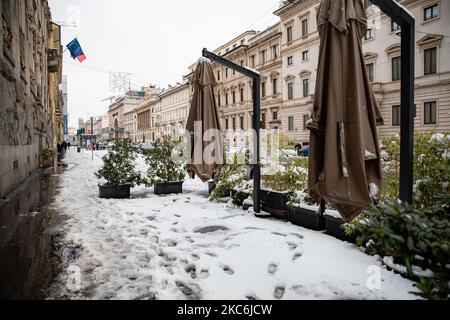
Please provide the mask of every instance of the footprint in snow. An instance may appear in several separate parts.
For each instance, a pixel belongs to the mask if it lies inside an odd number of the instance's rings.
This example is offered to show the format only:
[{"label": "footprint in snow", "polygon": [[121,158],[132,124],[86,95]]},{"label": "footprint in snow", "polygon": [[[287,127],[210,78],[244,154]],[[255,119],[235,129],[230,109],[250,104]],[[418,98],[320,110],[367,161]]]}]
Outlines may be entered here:
[{"label": "footprint in snow", "polygon": [[199,275],[200,280],[201,279],[205,279],[209,277],[209,271],[205,269],[202,269]]},{"label": "footprint in snow", "polygon": [[292,242],[288,242],[287,244],[288,244],[290,250],[292,251],[296,249],[297,249],[298,245],[297,244]]},{"label": "footprint in snow", "polygon": [[272,232],[273,235],[282,236],[283,237],[287,237],[287,234],[285,234],[277,232]]},{"label": "footprint in snow", "polygon": [[280,286],[280,287],[275,288],[274,295],[275,298],[278,299],[282,299],[285,293],[285,288]]},{"label": "footprint in snow", "polygon": [[192,254],[191,257],[196,260],[200,260],[200,256],[199,256],[196,254]]},{"label": "footprint in snow", "polygon": [[294,254],[294,255],[292,259],[293,261],[297,261],[298,259],[302,257],[302,253],[298,253]]},{"label": "footprint in snow", "polygon": [[278,266],[275,264],[270,264],[268,270],[268,271],[270,275],[274,275],[278,270]]},{"label": "footprint in snow", "polygon": [[196,266],[192,264],[191,264],[187,266],[186,265],[185,272],[188,273],[190,275],[192,279],[196,279],[197,277],[196,270]]},{"label": "footprint in snow", "polygon": [[224,266],[223,269],[224,272],[229,275],[233,275],[234,274],[234,270],[229,266]]}]

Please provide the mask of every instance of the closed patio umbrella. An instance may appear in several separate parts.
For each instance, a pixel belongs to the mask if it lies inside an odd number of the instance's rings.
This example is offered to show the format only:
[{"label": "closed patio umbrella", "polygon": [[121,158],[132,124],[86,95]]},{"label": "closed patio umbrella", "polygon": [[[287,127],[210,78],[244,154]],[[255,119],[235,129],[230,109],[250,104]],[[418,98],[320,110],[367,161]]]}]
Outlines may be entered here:
[{"label": "closed patio umbrella", "polygon": [[191,159],[187,166],[188,173],[192,176],[196,175],[204,182],[215,178],[220,168],[224,163],[224,147],[218,110],[214,94],[214,90],[216,83],[211,63],[207,58],[200,58],[193,76],[192,84],[194,91],[187,123],[186,130],[191,133]]},{"label": "closed patio umbrella", "polygon": [[317,200],[324,199],[335,207],[346,222],[351,221],[380,198],[382,176],[380,154],[376,126],[383,122],[366,73],[361,41],[367,30],[367,19],[363,0],[323,0],[318,11],[318,27],[321,41],[314,107],[311,119],[308,123],[308,128],[311,132],[310,153],[309,188],[311,196]]}]

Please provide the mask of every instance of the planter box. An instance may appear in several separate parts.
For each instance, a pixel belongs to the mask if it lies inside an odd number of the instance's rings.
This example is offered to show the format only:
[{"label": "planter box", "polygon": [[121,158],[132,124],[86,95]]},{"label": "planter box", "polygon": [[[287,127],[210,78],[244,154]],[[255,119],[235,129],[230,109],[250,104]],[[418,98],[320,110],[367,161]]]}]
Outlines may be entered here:
[{"label": "planter box", "polygon": [[315,210],[306,209],[304,208],[290,207],[287,213],[287,217],[288,221],[296,225],[304,227],[313,230],[318,231],[322,231],[326,229],[326,222],[325,217],[320,215],[318,212],[319,209]]},{"label": "planter box", "polygon": [[249,198],[250,195],[246,193],[242,192],[237,192],[239,191],[232,190],[231,194],[235,204],[238,206],[243,206],[245,200]]},{"label": "planter box", "polygon": [[341,219],[326,215],[325,217],[326,221],[326,233],[329,235],[341,240],[346,241],[352,243],[356,243],[356,242],[358,235],[356,234],[349,236],[346,234],[342,227],[345,223],[342,219]]},{"label": "planter box", "polygon": [[158,183],[154,185],[154,193],[157,195],[174,194],[178,194],[182,193],[183,182],[168,182],[166,183]]},{"label": "planter box", "polygon": [[48,168],[53,166],[53,159],[46,159],[42,161],[42,165],[44,168]]},{"label": "planter box", "polygon": [[130,195],[131,185],[114,186],[100,185],[99,186],[99,196],[100,198],[109,199],[125,199],[130,198]]},{"label": "planter box", "polygon": [[215,189],[217,184],[216,181],[209,181],[208,184],[208,191],[210,195]]},{"label": "planter box", "polygon": [[271,213],[275,218],[282,219],[287,219],[288,204],[287,206],[288,200],[288,193],[284,193],[273,191],[266,190],[262,189],[261,191],[261,195],[262,209],[267,212]]},{"label": "planter box", "polygon": [[[213,181],[209,181],[208,184],[209,194],[211,195],[212,192],[216,189],[217,183],[218,182]],[[232,190],[227,190],[223,192],[222,191],[221,198],[229,198],[231,195]]]}]

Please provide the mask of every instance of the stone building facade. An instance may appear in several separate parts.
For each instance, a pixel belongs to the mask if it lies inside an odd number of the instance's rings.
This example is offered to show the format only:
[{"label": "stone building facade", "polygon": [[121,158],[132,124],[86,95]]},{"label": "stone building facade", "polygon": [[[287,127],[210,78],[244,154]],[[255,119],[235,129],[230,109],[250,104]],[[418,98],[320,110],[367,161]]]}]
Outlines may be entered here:
[{"label": "stone building facade", "polygon": [[[52,136],[58,134],[56,126],[59,120],[56,115],[57,111],[61,110],[62,98],[58,88],[61,82],[62,60],[60,42],[58,35],[58,26],[51,23],[51,13],[46,0],[26,0],[22,1],[2,0],[0,6],[1,29],[0,34],[0,90],[1,94],[0,117],[0,197],[4,197],[23,181],[34,171],[39,168],[41,163],[40,150],[54,147]],[[49,81],[52,74],[53,81]]]}]

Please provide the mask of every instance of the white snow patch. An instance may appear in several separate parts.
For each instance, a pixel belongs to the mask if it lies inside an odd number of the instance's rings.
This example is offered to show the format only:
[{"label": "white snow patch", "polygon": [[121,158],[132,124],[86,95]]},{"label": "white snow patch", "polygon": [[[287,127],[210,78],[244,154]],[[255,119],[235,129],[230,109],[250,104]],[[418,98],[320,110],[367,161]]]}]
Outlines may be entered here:
[{"label": "white snow patch", "polygon": [[[379,260],[363,253],[361,249],[318,232],[308,230],[277,220],[256,218],[252,209],[244,211],[240,208],[209,202],[207,185],[198,180],[187,180],[184,184],[184,193],[180,195],[155,196],[151,188],[137,187],[132,190],[132,199],[114,200],[99,199],[97,183],[94,173],[101,165],[103,152],[96,152],[94,161],[90,161],[90,155],[83,155],[70,151],[66,161],[75,165],[72,170],[62,173],[59,193],[56,197],[56,207],[66,217],[57,230],[63,235],[62,244],[80,247],[74,261],[57,278],[52,288],[51,299],[171,299],[175,300],[196,299],[241,300],[249,297],[272,300],[276,297],[289,300],[310,299],[415,299],[413,283],[385,269]],[[375,266],[380,269],[382,285],[380,290],[370,290],[367,285],[371,275],[368,271]],[[145,171],[145,164],[141,156],[137,162],[139,170]],[[68,285],[75,276],[74,286]]]}]

